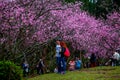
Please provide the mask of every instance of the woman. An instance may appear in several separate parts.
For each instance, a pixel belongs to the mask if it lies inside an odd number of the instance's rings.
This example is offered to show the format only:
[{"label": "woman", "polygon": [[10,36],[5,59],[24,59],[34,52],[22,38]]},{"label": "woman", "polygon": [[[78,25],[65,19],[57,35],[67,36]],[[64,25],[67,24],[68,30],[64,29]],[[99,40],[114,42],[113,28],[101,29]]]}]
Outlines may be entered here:
[{"label": "woman", "polygon": [[64,54],[67,47],[64,41],[62,41],[60,42],[61,48],[61,53],[60,51],[61,56],[60,60],[61,64],[61,73],[64,74],[65,72],[66,66],[66,62]]}]

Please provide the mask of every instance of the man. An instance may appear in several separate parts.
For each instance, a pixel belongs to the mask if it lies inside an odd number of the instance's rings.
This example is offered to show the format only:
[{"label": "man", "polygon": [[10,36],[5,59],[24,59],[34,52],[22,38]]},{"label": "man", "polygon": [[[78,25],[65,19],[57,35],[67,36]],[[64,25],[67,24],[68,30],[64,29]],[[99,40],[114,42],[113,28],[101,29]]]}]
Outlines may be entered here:
[{"label": "man", "polygon": [[29,71],[29,63],[28,65],[27,61],[25,61],[22,66],[23,66],[23,76],[26,77],[28,75]]},{"label": "man", "polygon": [[60,73],[60,69],[61,65],[60,63],[61,53],[60,55],[61,50],[60,41],[58,39],[56,42],[56,55],[55,53],[57,67],[58,67],[58,73]]},{"label": "man", "polygon": [[40,58],[39,63],[39,67],[38,65],[39,73],[40,74],[44,74],[44,70],[43,69],[45,66],[42,58],[41,60]]},{"label": "man", "polygon": [[90,66],[92,67],[96,67],[96,57],[94,53],[92,53],[90,57]]},{"label": "man", "polygon": [[120,55],[118,52],[118,50],[116,50],[113,55],[113,58],[114,62],[113,66],[118,66],[119,65]]}]

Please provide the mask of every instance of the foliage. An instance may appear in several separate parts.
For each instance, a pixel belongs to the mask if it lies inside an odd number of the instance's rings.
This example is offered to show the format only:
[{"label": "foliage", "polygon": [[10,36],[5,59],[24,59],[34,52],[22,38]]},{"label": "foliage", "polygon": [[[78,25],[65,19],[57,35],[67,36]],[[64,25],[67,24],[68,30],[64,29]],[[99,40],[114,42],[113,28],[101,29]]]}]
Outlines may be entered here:
[{"label": "foliage", "polygon": [[107,19],[107,14],[108,14],[115,10],[118,11],[120,10],[119,7],[120,9],[120,1],[118,0],[65,0],[65,2],[71,3],[75,3],[75,1],[79,1],[83,2],[83,6],[81,6],[81,10],[82,9],[89,12],[89,13],[97,18],[100,18]]},{"label": "foliage", "polygon": [[119,11],[120,6],[119,3],[120,3],[119,0],[81,0],[83,3],[84,4],[82,8],[87,11],[92,15],[96,16],[96,18],[101,18],[106,19],[107,18],[107,14],[115,10]]},{"label": "foliage", "polygon": [[73,3],[77,0],[65,0],[65,2],[69,2],[67,3],[73,2]]},{"label": "foliage", "polygon": [[0,79],[3,80],[22,80],[22,71],[20,67],[9,61],[0,61]]}]

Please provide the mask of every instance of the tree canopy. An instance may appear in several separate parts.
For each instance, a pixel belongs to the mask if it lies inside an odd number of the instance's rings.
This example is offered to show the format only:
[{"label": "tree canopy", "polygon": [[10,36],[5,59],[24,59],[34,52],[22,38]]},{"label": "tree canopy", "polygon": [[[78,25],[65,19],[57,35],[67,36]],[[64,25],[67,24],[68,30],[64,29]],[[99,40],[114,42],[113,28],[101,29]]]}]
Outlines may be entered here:
[{"label": "tree canopy", "polygon": [[106,20],[102,19],[97,19],[93,16],[92,16],[87,12],[79,8],[83,6],[81,2],[77,2],[73,4],[71,3],[64,3],[58,0],[15,0],[10,2],[2,1],[0,3],[0,48],[1,56],[0,54],[1,59],[9,59],[13,60],[17,57],[22,58],[27,56],[27,58],[32,57],[33,61],[37,56],[38,58],[37,53],[40,53],[42,48],[40,46],[45,43],[47,43],[57,37],[61,37],[64,40],[70,42],[72,47],[76,50],[84,50],[88,53],[84,56],[88,57],[93,51],[97,56],[104,58],[111,56],[114,50],[119,46],[120,42],[120,13],[116,11],[113,12],[108,14]]}]

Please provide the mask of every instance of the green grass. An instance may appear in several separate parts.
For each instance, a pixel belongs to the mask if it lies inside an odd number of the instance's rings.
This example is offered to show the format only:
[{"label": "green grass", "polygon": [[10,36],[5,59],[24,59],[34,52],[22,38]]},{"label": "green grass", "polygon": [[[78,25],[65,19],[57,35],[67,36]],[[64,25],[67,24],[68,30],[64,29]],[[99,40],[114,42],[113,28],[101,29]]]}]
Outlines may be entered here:
[{"label": "green grass", "polygon": [[61,74],[51,73],[37,76],[32,78],[28,78],[28,80],[120,80],[120,67],[111,67],[108,66],[104,67],[98,67],[94,68],[82,69],[79,71],[67,71],[66,74]]}]

